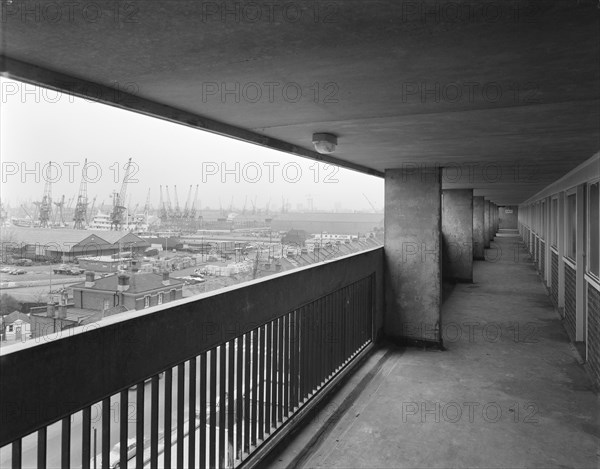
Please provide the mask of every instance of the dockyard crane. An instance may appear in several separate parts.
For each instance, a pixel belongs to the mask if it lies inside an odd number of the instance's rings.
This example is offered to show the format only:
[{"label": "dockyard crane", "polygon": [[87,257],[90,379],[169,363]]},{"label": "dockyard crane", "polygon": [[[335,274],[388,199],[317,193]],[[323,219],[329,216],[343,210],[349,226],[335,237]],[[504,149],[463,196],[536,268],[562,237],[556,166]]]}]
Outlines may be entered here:
[{"label": "dockyard crane", "polygon": [[244,202],[244,204],[242,210],[242,214],[245,214],[246,212],[246,208],[247,204],[248,196],[246,196]]},{"label": "dockyard crane", "polygon": [[56,224],[56,220],[57,214],[59,217],[59,226],[63,227],[65,226],[63,209],[65,204],[65,198],[64,193],[61,198],[60,202],[53,202],[56,207],[57,207],[57,211],[55,211],[54,218],[54,224]]},{"label": "dockyard crane", "polygon": [[34,219],[29,213],[26,208],[24,204],[21,204],[21,207],[24,212],[25,212],[26,216],[30,218],[32,225],[34,221]]},{"label": "dockyard crane", "polygon": [[309,212],[313,212],[314,210],[313,196],[311,194],[307,194],[306,196],[307,198],[308,210]]},{"label": "dockyard crane", "polygon": [[190,219],[195,220],[197,216],[197,210],[199,209],[198,204],[198,197],[199,185],[196,185],[196,187],[194,197],[190,211]]},{"label": "dockyard crane", "polygon": [[270,197],[266,205],[265,213],[268,215],[270,212],[270,207],[271,199]]},{"label": "dockyard crane", "polygon": [[144,207],[144,218],[147,225],[148,223],[149,215],[150,209],[151,211],[150,200],[151,191],[149,188],[148,191],[146,201]]},{"label": "dockyard crane", "polygon": [[159,216],[159,217],[162,223],[166,222],[168,218],[168,214],[167,209],[165,203],[163,199],[163,192],[162,185],[160,185],[159,206],[159,211],[160,209]]},{"label": "dockyard crane", "polygon": [[52,164],[50,161],[47,170],[46,179],[43,197],[41,202],[33,202],[38,207],[39,211],[39,220],[41,228],[47,228],[49,227],[52,214],[52,209],[51,178],[48,176],[51,170]]},{"label": "dockyard crane", "polygon": [[377,210],[373,203],[369,200],[365,193],[362,193],[362,194],[367,201],[371,207],[374,213],[377,213]]},{"label": "dockyard crane", "polygon": [[181,218],[181,211],[180,209],[178,196],[177,189],[177,185],[175,185],[174,188],[174,196],[175,204],[173,216],[178,219]]},{"label": "dockyard crane", "polygon": [[77,201],[73,218],[74,222],[74,229],[84,229],[87,221],[87,208],[88,204],[87,191],[87,186],[86,171],[87,159],[85,159],[82,171],[82,176],[80,184],[79,191],[77,198]]},{"label": "dockyard crane", "polygon": [[91,207],[86,216],[86,217],[85,221],[88,226],[90,223],[90,219],[93,215],[94,207],[95,209],[95,204],[97,196],[94,196],[93,200],[92,201]]},{"label": "dockyard crane", "polygon": [[252,208],[252,213],[253,215],[256,214],[256,201],[257,197],[255,195],[254,199],[251,200]]},{"label": "dockyard crane", "polygon": [[187,220],[188,219],[190,218],[190,207],[192,191],[192,185],[190,185],[188,190],[188,194],[186,200],[183,212],[183,218]]},{"label": "dockyard crane", "polygon": [[124,216],[127,209],[125,205],[127,192],[127,185],[133,169],[133,165],[131,163],[131,158],[129,158],[126,168],[125,176],[122,182],[120,193],[114,192],[113,195],[113,208],[111,214],[111,230],[121,230],[125,221]]},{"label": "dockyard crane", "polygon": [[173,218],[173,211],[171,203],[168,185],[166,187],[165,185],[166,201],[167,219],[169,220]]}]

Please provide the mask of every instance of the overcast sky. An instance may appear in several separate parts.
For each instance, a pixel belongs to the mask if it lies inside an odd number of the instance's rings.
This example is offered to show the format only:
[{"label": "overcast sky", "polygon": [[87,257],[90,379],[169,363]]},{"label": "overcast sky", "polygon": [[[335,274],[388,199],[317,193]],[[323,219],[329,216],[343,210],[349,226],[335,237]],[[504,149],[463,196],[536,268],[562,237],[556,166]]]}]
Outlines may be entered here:
[{"label": "overcast sky", "polygon": [[[199,197],[202,207],[227,208],[234,197],[234,207],[242,208],[247,195],[247,209],[256,196],[256,207],[264,208],[270,198],[271,209],[278,210],[284,196],[295,210],[300,203],[307,209],[310,195],[316,209],[334,209],[337,205],[349,210],[370,210],[363,192],[378,209],[383,209],[383,180],[356,172],[318,164],[310,160],[160,120],[41,88],[0,78],[2,100],[0,110],[0,146],[2,165],[2,202],[15,206],[42,198],[46,178],[53,180],[52,193],[55,202],[64,194],[66,200],[77,195],[84,159],[88,160],[88,198],[97,197],[97,203],[111,204],[110,194],[121,187],[127,160],[132,157],[135,174],[131,177],[128,192],[131,196],[132,208],[138,203],[143,206],[150,188],[153,209],[159,206],[159,185],[169,186],[173,203],[173,186],[176,185],[182,209],[190,186],[200,184]],[[46,173],[50,161],[55,162],[50,173]]]}]

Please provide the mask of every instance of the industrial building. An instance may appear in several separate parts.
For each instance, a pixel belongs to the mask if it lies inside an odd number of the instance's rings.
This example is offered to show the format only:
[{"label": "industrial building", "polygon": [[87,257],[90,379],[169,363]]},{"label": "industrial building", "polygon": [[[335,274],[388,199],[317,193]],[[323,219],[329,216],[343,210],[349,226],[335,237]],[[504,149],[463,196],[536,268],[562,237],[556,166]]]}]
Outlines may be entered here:
[{"label": "industrial building", "polygon": [[[0,351],[1,464],[14,467],[69,467],[73,460],[88,468],[96,440],[104,462],[118,441],[121,467],[379,467],[597,468],[600,431],[599,193],[600,165],[600,11],[597,1],[425,1],[417,2],[341,0],[277,4],[181,1],[143,2],[91,21],[36,21],[34,7],[11,1],[4,20],[0,67],[5,76],[186,126],[381,178],[385,182],[384,245],[178,301],[112,316],[99,328],[74,327],[65,339],[28,346],[13,344]],[[56,1],[38,0],[39,12],[56,11]],[[273,229],[321,231],[291,223],[278,227]],[[129,437],[146,450],[127,454]],[[115,403],[119,403],[119,423],[110,423]],[[134,83],[135,92],[115,88],[115,84]],[[135,402],[135,423],[128,425],[131,403]],[[145,163],[164,171],[163,160]],[[99,408],[103,416],[101,424],[92,417]],[[345,233],[339,224],[327,232]]]},{"label": "industrial building", "polygon": [[54,229],[32,228],[10,227],[3,230],[2,255],[4,260],[10,257],[25,258],[38,261],[45,260],[50,260],[66,262],[72,261],[81,256],[87,257],[106,256],[121,253],[143,253],[151,244],[131,232],[117,231],[98,231],[67,229]]}]

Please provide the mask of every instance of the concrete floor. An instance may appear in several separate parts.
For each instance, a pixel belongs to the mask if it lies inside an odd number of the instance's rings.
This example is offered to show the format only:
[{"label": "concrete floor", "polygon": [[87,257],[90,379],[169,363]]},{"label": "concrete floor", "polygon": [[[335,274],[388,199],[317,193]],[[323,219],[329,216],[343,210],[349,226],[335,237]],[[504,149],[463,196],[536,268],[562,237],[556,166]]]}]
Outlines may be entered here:
[{"label": "concrete floor", "polygon": [[600,415],[599,399],[524,248],[517,244],[518,238],[504,235],[496,238],[486,255],[487,261],[475,262],[473,284],[457,284],[443,306],[445,351],[399,347],[389,344],[379,346],[310,419],[306,426],[297,431],[271,454],[267,467],[408,468],[427,468],[470,467],[503,468],[599,467]]}]

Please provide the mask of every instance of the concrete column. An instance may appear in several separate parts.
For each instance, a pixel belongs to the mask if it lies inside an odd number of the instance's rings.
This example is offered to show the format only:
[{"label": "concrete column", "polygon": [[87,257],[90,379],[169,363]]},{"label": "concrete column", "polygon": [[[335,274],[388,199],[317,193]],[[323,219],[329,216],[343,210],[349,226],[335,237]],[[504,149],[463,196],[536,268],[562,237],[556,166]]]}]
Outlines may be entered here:
[{"label": "concrete column", "polygon": [[484,234],[485,242],[484,247],[489,249],[490,245],[490,230],[491,232],[490,223],[490,203],[487,199],[484,202]]},{"label": "concrete column", "polygon": [[384,330],[389,338],[406,341],[421,341],[441,343],[441,257],[440,253],[441,239],[441,170],[437,168],[386,169],[385,182],[385,249],[386,271],[385,276],[386,290],[386,306]]},{"label": "concrete column", "polygon": [[484,260],[485,239],[484,222],[484,196],[477,196],[473,198],[473,255],[475,260]]},{"label": "concrete column", "polygon": [[473,282],[473,189],[468,189],[442,190],[442,270],[443,278],[463,282]]}]

